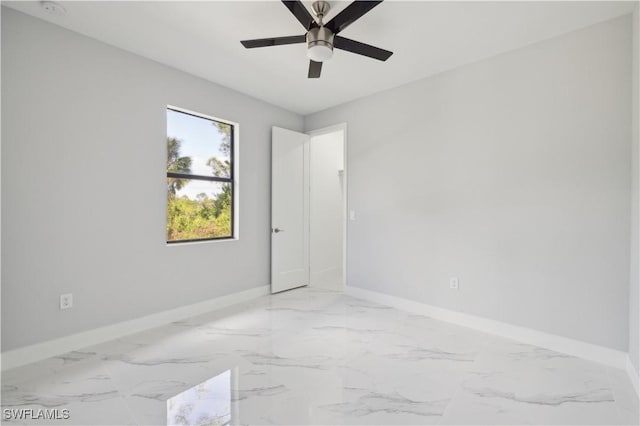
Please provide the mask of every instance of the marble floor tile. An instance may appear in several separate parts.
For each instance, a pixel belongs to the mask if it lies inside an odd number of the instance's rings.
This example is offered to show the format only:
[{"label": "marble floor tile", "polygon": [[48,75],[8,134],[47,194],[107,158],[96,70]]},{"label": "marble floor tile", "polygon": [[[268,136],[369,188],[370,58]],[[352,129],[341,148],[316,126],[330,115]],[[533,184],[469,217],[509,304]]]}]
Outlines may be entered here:
[{"label": "marble floor tile", "polygon": [[621,424],[626,425],[640,425],[640,400],[636,394],[630,381],[625,371],[609,367],[607,369],[611,383],[614,398],[621,415]]},{"label": "marble floor tile", "polygon": [[[2,394],[3,424],[97,424],[101,425],[114,424],[134,424],[117,384],[99,360],[94,359],[89,361],[75,362],[52,371],[47,372],[36,378],[26,376],[22,378],[13,374],[3,375]],[[51,413],[57,411],[58,420],[44,420],[48,417],[38,418],[36,413],[36,421],[26,418],[6,419],[6,410],[30,410],[33,414],[43,409]],[[62,410],[68,410],[68,418],[62,414]],[[35,415],[22,413],[30,418]]]},{"label": "marble floor tile", "polygon": [[[494,336],[346,296],[341,293],[325,289],[304,288],[265,297],[69,353],[2,373],[3,424],[133,424],[137,425],[204,424],[345,424],[354,425],[447,424],[638,424],[638,400],[625,372],[564,354]],[[68,410],[68,420],[7,419],[6,412],[17,414],[25,409],[36,414],[41,410]]]}]

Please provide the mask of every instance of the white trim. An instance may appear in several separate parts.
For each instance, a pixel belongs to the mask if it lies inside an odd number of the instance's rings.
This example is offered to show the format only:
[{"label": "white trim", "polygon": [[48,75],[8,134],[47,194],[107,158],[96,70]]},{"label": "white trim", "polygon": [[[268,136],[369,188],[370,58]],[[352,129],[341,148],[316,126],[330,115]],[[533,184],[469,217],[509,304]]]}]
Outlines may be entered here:
[{"label": "white trim", "polygon": [[345,287],[345,293],[351,296],[375,302],[413,313],[424,315],[429,317],[519,341],[525,343],[538,346],[601,363],[617,368],[626,369],[628,356],[625,352],[528,328],[517,326],[486,318],[450,310],[385,294],[350,286]]},{"label": "white trim", "polygon": [[347,123],[345,122],[321,128],[312,130],[305,132],[310,136],[317,136],[336,132],[342,130],[346,133],[347,127]]},{"label": "white trim", "polygon": [[222,123],[231,125],[235,127],[239,126],[239,123],[232,121],[212,116],[196,111],[168,104],[167,103],[167,109],[169,109],[198,117],[210,120],[217,121]]},{"label": "white trim", "polygon": [[640,377],[638,371],[636,371],[630,359],[629,355],[627,355],[626,362],[626,371],[632,384],[638,398],[640,399],[639,379]]},{"label": "white trim", "polygon": [[2,371],[21,366],[64,353],[118,338],[127,335],[139,332],[198,315],[213,311],[236,304],[254,299],[269,294],[269,286],[265,285],[247,290],[168,310],[131,320],[118,323],[44,342],[4,352],[1,355],[1,367]]}]

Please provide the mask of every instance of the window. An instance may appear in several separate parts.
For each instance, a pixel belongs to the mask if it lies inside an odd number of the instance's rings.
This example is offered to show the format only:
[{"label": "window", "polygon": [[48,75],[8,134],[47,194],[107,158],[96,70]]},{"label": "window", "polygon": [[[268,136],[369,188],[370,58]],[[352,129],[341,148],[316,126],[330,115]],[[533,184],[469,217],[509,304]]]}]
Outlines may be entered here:
[{"label": "window", "polygon": [[236,125],[168,106],[167,111],[167,213],[166,238],[168,243],[234,238],[234,149]]}]

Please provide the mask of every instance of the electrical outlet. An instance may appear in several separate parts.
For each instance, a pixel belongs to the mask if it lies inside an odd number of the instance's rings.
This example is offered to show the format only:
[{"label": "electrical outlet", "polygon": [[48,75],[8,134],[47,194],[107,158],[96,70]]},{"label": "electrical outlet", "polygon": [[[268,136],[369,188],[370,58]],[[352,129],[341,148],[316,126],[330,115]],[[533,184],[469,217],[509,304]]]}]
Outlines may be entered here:
[{"label": "electrical outlet", "polygon": [[60,295],[60,309],[63,310],[72,308],[73,304],[73,296],[70,292],[69,294],[64,294]]},{"label": "electrical outlet", "polygon": [[349,213],[349,220],[351,221],[355,221],[356,219],[356,214],[355,210],[350,210]]},{"label": "electrical outlet", "polygon": [[450,288],[453,289],[458,290],[459,288],[459,281],[457,277],[451,277],[450,280]]}]

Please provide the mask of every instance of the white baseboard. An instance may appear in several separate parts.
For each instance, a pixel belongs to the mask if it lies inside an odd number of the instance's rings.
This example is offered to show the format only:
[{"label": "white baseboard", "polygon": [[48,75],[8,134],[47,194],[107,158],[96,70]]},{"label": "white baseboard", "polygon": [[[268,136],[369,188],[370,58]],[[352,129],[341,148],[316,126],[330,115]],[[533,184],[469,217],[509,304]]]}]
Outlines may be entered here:
[{"label": "white baseboard", "polygon": [[413,313],[452,323],[529,344],[542,347],[608,365],[623,370],[627,369],[627,353],[617,350],[535,330],[477,316],[450,310],[381,293],[350,286],[345,287],[345,293],[351,296],[371,301]]},{"label": "white baseboard", "polygon": [[169,310],[95,329],[32,345],[1,353],[1,371],[21,366],[64,353],[111,340],[177,321],[216,310],[266,295],[270,293],[270,287],[267,285],[185,306]]},{"label": "white baseboard", "polygon": [[640,379],[639,372],[635,368],[631,361],[630,357],[627,355],[626,364],[626,372],[629,377],[637,396],[640,400],[639,377]]}]

